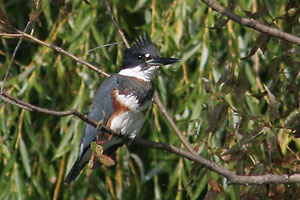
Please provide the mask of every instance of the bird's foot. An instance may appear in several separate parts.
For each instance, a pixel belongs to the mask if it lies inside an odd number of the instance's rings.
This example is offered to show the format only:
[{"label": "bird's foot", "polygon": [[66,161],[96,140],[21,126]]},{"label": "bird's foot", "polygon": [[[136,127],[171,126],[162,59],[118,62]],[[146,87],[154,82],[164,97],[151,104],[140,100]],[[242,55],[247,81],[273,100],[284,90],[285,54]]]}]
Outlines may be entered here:
[{"label": "bird's foot", "polygon": [[[100,145],[104,144],[111,139],[112,135],[106,134],[108,133],[103,133],[102,130],[101,130],[104,125],[104,120],[100,120],[97,125],[96,130],[96,141],[98,145]],[[104,139],[99,137],[100,135],[104,137]]]},{"label": "bird's foot", "polygon": [[104,120],[103,119],[101,120],[97,123],[96,132],[96,136],[98,136],[101,132],[101,130],[104,124]]},{"label": "bird's foot", "polygon": [[100,139],[98,136],[98,134],[96,138],[96,142],[98,145],[102,145],[109,141],[112,137],[114,135],[109,135],[105,133],[103,133],[103,135],[104,139]]}]

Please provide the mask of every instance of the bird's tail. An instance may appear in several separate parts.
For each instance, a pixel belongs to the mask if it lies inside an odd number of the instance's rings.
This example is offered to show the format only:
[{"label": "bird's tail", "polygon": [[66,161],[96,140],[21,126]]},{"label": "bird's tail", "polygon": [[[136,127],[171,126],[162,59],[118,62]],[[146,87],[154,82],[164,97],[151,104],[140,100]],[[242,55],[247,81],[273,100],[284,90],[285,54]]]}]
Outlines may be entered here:
[{"label": "bird's tail", "polygon": [[[64,183],[67,184],[68,184],[75,180],[76,178],[80,173],[80,172],[88,162],[91,155],[91,150],[90,148],[80,157],[78,157],[75,163],[67,175],[65,180]],[[105,150],[104,150],[103,154],[108,155],[108,156],[115,152],[119,147],[123,145],[123,143],[118,143],[110,145],[109,143],[106,144],[109,144],[107,149]],[[93,164],[93,165],[92,169],[96,169],[100,167],[101,165],[101,163],[97,161]]]},{"label": "bird's tail", "polygon": [[83,165],[80,163],[80,159],[78,159],[73,166],[67,175],[65,180],[64,183],[67,184],[71,183],[72,181],[76,179],[76,178],[79,174],[82,169],[85,165]]}]

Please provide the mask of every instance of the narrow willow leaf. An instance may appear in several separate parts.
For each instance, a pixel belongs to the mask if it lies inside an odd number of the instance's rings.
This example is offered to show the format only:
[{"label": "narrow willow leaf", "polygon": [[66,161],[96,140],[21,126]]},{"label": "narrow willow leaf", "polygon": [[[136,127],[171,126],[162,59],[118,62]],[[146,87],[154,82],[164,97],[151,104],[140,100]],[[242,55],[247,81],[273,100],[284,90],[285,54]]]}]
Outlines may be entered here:
[{"label": "narrow willow leaf", "polygon": [[209,132],[215,133],[219,128],[222,124],[226,118],[227,114],[227,107],[228,109],[227,103],[223,102],[220,103],[216,105],[217,106],[212,107],[209,116],[210,121],[209,122],[209,126],[207,130]]},{"label": "narrow willow leaf", "polygon": [[222,156],[224,156],[228,155],[233,154],[239,151],[242,147],[244,145],[251,142],[262,134],[261,130],[262,130],[263,127],[259,127],[254,129],[250,132],[250,133],[241,139],[227,151],[223,153],[222,152]]},{"label": "narrow willow leaf", "polygon": [[21,179],[19,169],[16,165],[15,167],[14,174],[13,173],[16,189],[17,190],[16,193],[19,200],[23,200],[24,198],[24,194],[25,196],[24,192],[25,188],[24,187],[22,177]]},{"label": "narrow willow leaf", "polygon": [[25,171],[27,176],[30,177],[31,177],[31,168],[30,164],[29,157],[28,153],[27,148],[23,140],[24,139],[20,139],[20,145],[19,149],[21,156],[21,157]]},{"label": "narrow willow leaf", "polygon": [[278,102],[276,98],[271,92],[268,88],[267,86],[264,86],[268,94],[269,100],[268,104],[269,106],[268,105],[269,115],[269,120],[272,121],[277,117],[278,117],[279,102]]},{"label": "narrow willow leaf", "polygon": [[133,153],[131,154],[130,155],[137,165],[140,173],[141,179],[143,179],[145,175],[145,169],[144,169],[145,167],[141,158],[136,154]]},{"label": "narrow willow leaf", "polygon": [[[183,55],[181,61],[183,62],[187,61],[190,57],[194,55],[196,51],[198,51],[200,49],[201,45],[199,42],[198,44],[194,45],[190,48],[188,49],[184,52],[183,51]],[[208,54],[204,53],[201,55],[205,54],[204,58],[208,57],[206,55]],[[202,59],[202,60],[206,62],[206,59]]]},{"label": "narrow willow leaf", "polygon": [[164,163],[161,162],[159,163],[154,167],[146,174],[145,175],[143,180],[142,178],[141,185],[147,182],[154,177],[154,176],[159,174],[163,168],[164,167]]}]

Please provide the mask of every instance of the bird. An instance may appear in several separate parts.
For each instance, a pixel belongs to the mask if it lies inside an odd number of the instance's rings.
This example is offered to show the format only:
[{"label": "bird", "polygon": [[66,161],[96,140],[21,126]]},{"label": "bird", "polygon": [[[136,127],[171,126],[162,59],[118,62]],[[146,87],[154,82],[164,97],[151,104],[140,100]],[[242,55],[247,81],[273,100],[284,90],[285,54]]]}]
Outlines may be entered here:
[{"label": "bird", "polygon": [[[154,94],[154,89],[153,80],[157,71],[161,66],[175,63],[179,61],[177,58],[160,57],[157,48],[152,42],[148,34],[144,33],[135,40],[135,44],[130,48],[124,50],[124,53],[121,68],[119,72],[111,75],[107,80],[102,83],[96,94],[91,107],[88,117],[97,122],[101,121],[103,125],[117,132],[132,141],[140,132],[144,122],[144,118]],[[126,143],[126,139],[116,136],[110,135],[89,124],[85,124],[81,138],[78,156],[74,164],[66,176],[64,183],[68,184],[75,180],[82,170],[92,157],[91,143],[96,141],[101,144],[103,151],[103,155],[108,156],[112,154],[120,147]],[[97,161],[93,168],[97,168],[102,165]]]}]

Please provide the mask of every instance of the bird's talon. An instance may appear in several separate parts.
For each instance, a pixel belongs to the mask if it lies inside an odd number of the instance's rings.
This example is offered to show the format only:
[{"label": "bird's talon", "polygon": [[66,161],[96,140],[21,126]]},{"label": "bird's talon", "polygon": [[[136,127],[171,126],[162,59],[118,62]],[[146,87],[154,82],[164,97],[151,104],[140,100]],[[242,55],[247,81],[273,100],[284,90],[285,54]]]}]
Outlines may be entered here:
[{"label": "bird's talon", "polygon": [[104,120],[103,119],[101,120],[97,123],[96,131],[96,135],[99,135],[101,132],[101,130],[104,124]]},{"label": "bird's talon", "polygon": [[97,125],[96,130],[96,141],[98,145],[99,143],[99,145],[104,143],[106,142],[101,141],[99,137],[100,134],[101,136],[101,130],[104,124],[104,120],[100,120]]}]

